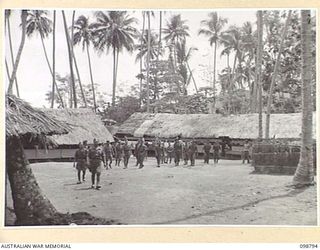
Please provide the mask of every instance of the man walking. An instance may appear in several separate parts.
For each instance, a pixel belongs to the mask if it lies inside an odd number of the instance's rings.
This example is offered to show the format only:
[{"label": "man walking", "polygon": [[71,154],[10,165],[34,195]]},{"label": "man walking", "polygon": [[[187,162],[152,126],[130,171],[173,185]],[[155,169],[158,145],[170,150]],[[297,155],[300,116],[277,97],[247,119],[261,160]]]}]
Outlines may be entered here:
[{"label": "man walking", "polygon": [[188,164],[189,156],[189,146],[187,141],[186,140],[184,144],[183,145],[183,150],[182,148],[183,155],[182,153],[184,161],[184,165],[187,165]]},{"label": "man walking", "polygon": [[208,141],[204,144],[203,148],[204,154],[204,162],[205,164],[209,164],[210,155],[211,145],[209,141]]},{"label": "man walking", "polygon": [[144,160],[146,156],[147,152],[147,146],[145,144],[144,138],[141,138],[141,139],[137,147],[138,161],[139,169],[143,168],[144,166]]},{"label": "man walking", "polygon": [[125,141],[123,147],[123,152],[124,164],[124,168],[125,170],[128,166],[129,159],[131,155],[131,147],[128,142],[127,138],[125,138]]},{"label": "man walking", "polygon": [[112,157],[114,154],[114,150],[112,146],[109,141],[106,141],[106,144],[104,146],[104,153],[105,157],[106,169],[108,169],[108,166],[111,170],[112,166],[111,168],[112,161]]},{"label": "man walking", "polygon": [[96,178],[96,189],[98,190],[101,188],[100,183],[100,177],[102,169],[102,162],[103,162],[105,166],[104,158],[102,150],[97,146],[99,145],[98,141],[94,140],[94,144],[92,148],[89,151],[89,160],[91,176],[91,180],[92,184],[91,188],[94,188],[95,182],[95,176]]},{"label": "man walking", "polygon": [[75,152],[74,163],[73,165],[77,170],[78,181],[77,184],[81,184],[81,171],[82,173],[82,179],[83,183],[85,181],[85,177],[87,165],[87,152],[84,148],[83,144],[81,142],[79,145],[79,149]]}]

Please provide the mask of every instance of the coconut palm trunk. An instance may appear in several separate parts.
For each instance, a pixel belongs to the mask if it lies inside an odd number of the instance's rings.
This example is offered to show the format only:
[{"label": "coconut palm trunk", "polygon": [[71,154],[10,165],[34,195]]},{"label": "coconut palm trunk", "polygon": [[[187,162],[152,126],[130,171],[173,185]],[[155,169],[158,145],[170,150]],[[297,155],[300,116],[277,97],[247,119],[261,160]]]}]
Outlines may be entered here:
[{"label": "coconut palm trunk", "polygon": [[93,100],[94,106],[94,110],[96,113],[96,101],[95,90],[93,77],[92,70],[90,55],[89,51],[89,47],[87,43],[86,44],[86,48],[88,60],[89,66],[90,77],[92,88]]},{"label": "coconut palm trunk", "polygon": [[57,211],[51,203],[42,193],[33,174],[28,161],[25,156],[23,148],[19,137],[13,136],[6,140],[6,164],[7,172],[12,192],[13,205],[17,219],[16,224],[21,225],[44,224],[43,222],[48,219],[53,217]]},{"label": "coconut palm trunk", "polygon": [[68,48],[69,64],[70,68],[70,72],[72,88],[72,92],[74,108],[77,108],[77,99],[75,82],[73,68],[73,57],[72,52],[71,43],[68,31],[68,28],[64,11],[62,11],[64,26],[65,30],[65,34]]},{"label": "coconut palm trunk", "polygon": [[[257,51],[257,55],[255,73],[255,85],[257,90],[258,98],[258,139],[262,139],[263,135],[262,122],[262,74],[262,63],[263,43],[263,12],[258,10],[257,14],[257,18],[258,36]],[[256,104],[256,99],[255,102]]]},{"label": "coconut palm trunk", "polygon": [[[6,18],[7,22],[7,26],[9,42],[10,52],[11,57],[12,67],[14,67],[14,61],[13,48],[12,44],[11,29],[9,16]],[[20,95],[19,90],[17,77],[15,77],[15,83],[16,91],[18,98]]]},{"label": "coconut palm trunk", "polygon": [[56,12],[54,9],[53,16],[53,36],[52,59],[52,95],[51,104],[51,108],[54,108],[55,92],[55,59],[55,41],[56,23]]},{"label": "coconut palm trunk", "polygon": [[216,62],[217,46],[217,42],[215,42],[214,47],[214,59],[213,74],[213,90],[215,90],[216,84]]},{"label": "coconut palm trunk", "polygon": [[311,39],[311,15],[310,10],[301,10],[301,36],[302,58],[302,128],[300,160],[293,179],[293,184],[298,187],[313,184],[314,182],[313,157],[313,150],[312,127],[313,121],[312,86],[312,70]]},{"label": "coconut palm trunk", "polygon": [[[139,94],[140,100],[140,107],[142,104],[142,88],[143,76],[142,72],[143,68],[143,58],[141,55],[140,60],[140,77],[141,75],[140,80],[140,96]],[[142,49],[143,44],[143,40],[145,27],[145,12],[142,12],[143,17],[142,26],[143,24],[142,28],[141,39],[140,48]]]},{"label": "coconut palm trunk", "polygon": [[280,46],[275,65],[271,83],[270,87],[269,92],[267,107],[266,119],[265,134],[265,138],[267,139],[269,138],[270,122],[270,117],[272,100],[273,92],[274,87],[276,79],[278,74],[280,63],[280,59],[283,49],[284,45],[284,41],[287,33],[289,23],[291,19],[291,15],[292,11],[290,10],[287,17],[284,28],[282,33]]},{"label": "coconut palm trunk", "polygon": [[113,82],[112,97],[112,106],[115,106],[115,101],[116,85],[116,60],[117,62],[116,57],[116,49],[113,45]]},{"label": "coconut palm trunk", "polygon": [[12,89],[14,81],[15,77],[16,79],[16,75],[18,68],[18,67],[21,57],[23,49],[25,43],[26,33],[26,27],[27,13],[28,15],[27,10],[22,10],[21,13],[21,21],[22,33],[21,40],[18,51],[13,68],[13,70],[9,81],[8,92],[10,94],[12,94]]},{"label": "coconut palm trunk", "polygon": [[147,75],[146,79],[147,87],[147,111],[149,114],[150,110],[150,95],[149,80],[150,62],[150,42],[151,36],[150,27],[150,13],[148,10],[147,14],[148,22],[148,35],[147,52]]},{"label": "coconut palm trunk", "polygon": [[77,64],[76,56],[75,56],[73,43],[74,39],[74,25],[75,15],[75,11],[73,11],[72,19],[71,34],[71,38],[70,43],[72,54],[73,59],[76,71],[79,83],[80,90],[84,104],[85,107],[87,107],[87,103],[86,100],[82,86],[81,78],[80,75]]}]

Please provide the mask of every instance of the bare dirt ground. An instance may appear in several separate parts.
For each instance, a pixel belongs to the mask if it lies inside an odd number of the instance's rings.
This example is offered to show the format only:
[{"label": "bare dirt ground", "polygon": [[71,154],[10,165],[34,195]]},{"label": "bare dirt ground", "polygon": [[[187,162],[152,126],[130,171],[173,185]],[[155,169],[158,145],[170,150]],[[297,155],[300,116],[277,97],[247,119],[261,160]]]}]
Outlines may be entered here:
[{"label": "bare dirt ground", "polygon": [[[266,175],[252,174],[253,166],[245,165],[239,161],[221,160],[216,166],[212,163],[204,165],[202,160],[196,160],[196,167],[184,166],[175,167],[171,164],[164,164],[159,168],[155,167],[155,159],[149,157],[143,169],[134,168],[135,159],[131,158],[128,169],[114,167],[110,170],[104,170],[101,177],[102,190],[91,189],[90,172],[87,172],[87,181],[81,184],[77,184],[76,172],[71,163],[59,163],[53,162],[32,164],[33,171],[42,190],[60,212],[65,213],[72,213],[84,211],[96,216],[108,219],[113,219],[123,224],[190,224],[233,225],[316,225],[317,219],[316,185],[300,190],[295,190],[286,186],[291,183],[293,177],[284,175]],[[12,202],[9,194],[8,205],[12,207]]]}]

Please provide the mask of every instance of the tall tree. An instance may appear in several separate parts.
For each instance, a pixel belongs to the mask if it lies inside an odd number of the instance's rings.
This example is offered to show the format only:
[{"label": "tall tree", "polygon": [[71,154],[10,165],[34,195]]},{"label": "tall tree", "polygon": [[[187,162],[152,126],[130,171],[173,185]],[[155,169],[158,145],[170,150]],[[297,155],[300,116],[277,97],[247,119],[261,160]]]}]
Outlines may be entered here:
[{"label": "tall tree", "polygon": [[167,43],[173,49],[173,53],[174,69],[175,69],[177,64],[176,51],[176,44],[186,39],[186,37],[189,36],[189,32],[188,34],[189,27],[185,24],[187,20],[182,20],[180,14],[178,15],[173,15],[169,20],[166,25],[166,28],[163,29],[163,32],[165,35],[164,39]]},{"label": "tall tree", "polygon": [[73,68],[73,57],[72,53],[71,42],[68,30],[67,22],[66,19],[65,12],[62,10],[63,21],[65,30],[65,33],[68,50],[69,60],[70,74],[71,78],[72,90],[73,102],[74,108],[77,108],[77,98],[75,82]]},{"label": "tall tree", "polygon": [[221,33],[224,26],[227,22],[228,20],[225,18],[219,17],[217,12],[212,12],[208,14],[209,19],[201,21],[202,28],[198,31],[199,35],[204,35],[208,37],[209,37],[210,46],[214,45],[214,57],[213,76],[213,87],[215,90],[216,84],[216,61],[217,47],[219,43]]},{"label": "tall tree", "polygon": [[[5,25],[7,28],[9,41],[10,53],[11,57],[12,67],[14,67],[14,55],[12,43],[11,31],[10,20],[11,10],[7,9],[5,11],[5,21],[6,21]],[[17,77],[15,77],[15,82],[16,92],[18,97],[20,96],[18,82]],[[6,66],[8,66],[7,64]]]},{"label": "tall tree", "polygon": [[90,52],[89,48],[93,40],[93,31],[91,26],[89,22],[89,18],[82,15],[80,16],[79,16],[75,23],[74,29],[75,29],[74,37],[73,42],[74,44],[78,44],[82,43],[82,47],[83,51],[86,50],[88,60],[90,76],[91,83],[92,89],[93,101],[94,105],[94,109],[95,111],[97,107],[96,102],[95,89],[92,70]]},{"label": "tall tree", "polygon": [[273,94],[274,85],[277,78],[280,65],[280,62],[286,36],[288,28],[289,23],[291,18],[291,14],[292,12],[290,9],[282,33],[280,47],[278,53],[274,69],[273,73],[270,87],[269,92],[267,107],[266,118],[265,134],[265,138],[268,139],[269,137],[270,120],[271,106]]},{"label": "tall tree", "polygon": [[134,40],[137,36],[137,29],[132,25],[138,21],[134,18],[129,16],[126,11],[109,11],[105,12],[99,11],[95,13],[97,19],[95,24],[92,26],[94,29],[94,44],[98,51],[102,52],[106,51],[107,52],[112,48],[113,56],[113,80],[112,103],[113,107],[115,104],[116,89],[118,62],[119,53],[124,49],[130,52],[132,52],[134,48]]},{"label": "tall tree", "polygon": [[16,78],[16,74],[18,69],[18,67],[21,57],[23,49],[25,43],[26,31],[27,17],[28,13],[27,10],[22,10],[21,13],[21,23],[22,31],[21,40],[18,51],[13,68],[13,69],[9,82],[8,90],[8,94],[12,94],[12,90],[14,79]]},{"label": "tall tree", "polygon": [[150,97],[149,80],[150,69],[151,45],[151,34],[150,17],[150,13],[148,10],[147,14],[148,26],[148,35],[147,42],[148,40],[147,47],[147,75],[146,79],[147,89],[147,111],[149,114],[150,110]]},{"label": "tall tree", "polygon": [[314,183],[313,158],[313,136],[312,128],[313,124],[312,83],[312,57],[311,52],[312,48],[311,27],[311,14],[310,10],[301,10],[301,36],[302,58],[302,122],[301,145],[300,160],[293,179],[293,184],[298,187],[309,185]]},{"label": "tall tree", "polygon": [[55,107],[54,106],[55,88],[55,42],[56,24],[56,10],[54,10],[53,13],[53,39],[52,56],[52,87],[52,91],[51,108]]},{"label": "tall tree", "polygon": [[52,22],[48,17],[48,11],[42,10],[30,10],[28,13],[27,23],[26,32],[28,37],[30,37],[35,34],[40,34],[41,42],[45,57],[48,66],[51,74],[53,74],[46,49],[44,42],[44,39],[47,38],[52,31]]},{"label": "tall tree", "polygon": [[71,46],[70,44],[73,60],[77,75],[79,83],[80,90],[81,94],[84,104],[85,107],[87,107],[87,103],[83,89],[81,79],[80,74],[77,63],[76,57],[74,51],[74,45],[73,41],[74,39],[74,35],[75,17],[75,11],[73,11],[72,18],[71,33],[71,37],[70,42],[71,40]]},{"label": "tall tree", "polygon": [[263,13],[260,9],[257,13],[257,27],[258,33],[257,54],[256,64],[255,75],[255,85],[258,90],[258,114],[259,112],[258,121],[259,126],[258,139],[262,139],[263,135],[262,122],[262,75],[262,63],[263,43]]}]

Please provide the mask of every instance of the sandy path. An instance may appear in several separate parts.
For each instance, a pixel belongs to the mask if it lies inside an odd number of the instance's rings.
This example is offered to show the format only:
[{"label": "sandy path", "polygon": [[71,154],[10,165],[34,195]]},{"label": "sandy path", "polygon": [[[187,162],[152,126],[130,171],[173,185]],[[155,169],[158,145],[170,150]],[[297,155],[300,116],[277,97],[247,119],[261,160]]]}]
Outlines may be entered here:
[{"label": "sandy path", "polygon": [[243,165],[238,161],[221,161],[217,166],[211,165],[202,165],[202,161],[197,161],[198,166],[190,167],[164,165],[160,168],[154,167],[155,162],[154,158],[149,158],[145,168],[139,169],[132,167],[128,169],[114,168],[108,171],[104,170],[102,176],[102,189],[98,191],[90,189],[90,174],[88,173],[87,182],[76,185],[76,172],[72,167],[72,163],[44,163],[32,164],[32,168],[43,191],[60,212],[71,212],[86,211],[96,216],[113,219],[125,224],[193,224],[266,225],[316,225],[316,186],[302,190],[296,191],[286,187],[292,181],[292,176],[266,175],[251,174],[253,168],[248,165]]}]

